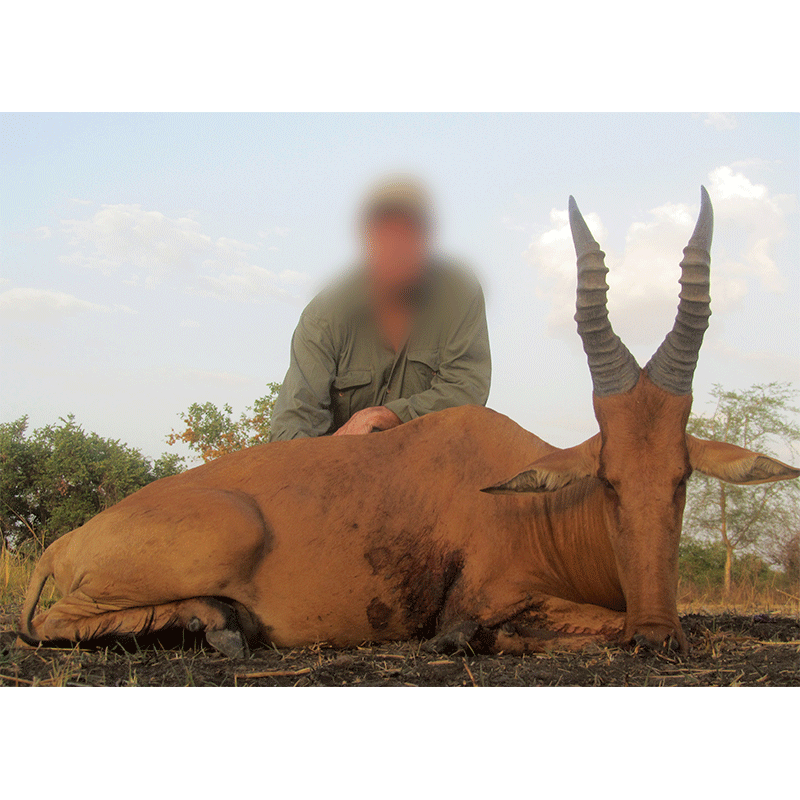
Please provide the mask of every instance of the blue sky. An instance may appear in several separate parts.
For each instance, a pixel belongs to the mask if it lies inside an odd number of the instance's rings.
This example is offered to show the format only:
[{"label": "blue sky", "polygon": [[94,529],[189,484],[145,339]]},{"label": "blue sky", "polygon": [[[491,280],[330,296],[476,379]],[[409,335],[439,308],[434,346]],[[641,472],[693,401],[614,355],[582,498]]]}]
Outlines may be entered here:
[{"label": "blue sky", "polygon": [[717,221],[712,260],[712,318],[695,380],[695,409],[703,409],[713,382],[740,389],[756,382],[798,379],[800,228],[798,213],[798,114],[171,114],[2,114],[2,212],[0,278],[0,333],[2,341],[0,421],[27,414],[35,427],[72,412],[87,429],[126,441],[152,457],[167,449],[164,438],[191,401],[229,402],[237,412],[285,374],[290,335],[304,304],[324,281],[350,262],[357,248],[353,218],[364,186],[382,173],[399,169],[415,171],[430,183],[438,205],[440,248],[471,263],[484,281],[495,372],[489,404],[556,445],[571,445],[594,433],[589,375],[573,322],[575,263],[565,225],[568,195],[573,194],[608,256],[612,322],[643,364],[671,326],[677,301],[678,265],[697,213],[701,182],[710,190]]}]

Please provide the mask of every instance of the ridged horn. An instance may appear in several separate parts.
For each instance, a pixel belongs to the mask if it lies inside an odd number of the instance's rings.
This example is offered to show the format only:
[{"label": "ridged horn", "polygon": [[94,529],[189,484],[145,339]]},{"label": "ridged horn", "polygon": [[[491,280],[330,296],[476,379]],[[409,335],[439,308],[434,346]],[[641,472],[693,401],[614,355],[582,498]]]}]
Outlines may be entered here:
[{"label": "ridged horn", "polygon": [[624,393],[633,388],[639,380],[641,370],[634,358],[613,330],[608,318],[607,303],[608,286],[605,279],[608,270],[604,262],[605,255],[600,249],[581,215],[574,198],[569,197],[569,213],[570,225],[577,256],[578,278],[575,320],[588,360],[595,396],[605,396]]},{"label": "ridged horn", "polygon": [[651,381],[663,389],[675,395],[686,395],[692,393],[692,381],[704,335],[709,324],[710,308],[710,249],[713,232],[713,211],[710,199],[705,187],[701,187],[701,206],[697,223],[682,260],[678,311],[673,328],[646,366],[646,370]]}]

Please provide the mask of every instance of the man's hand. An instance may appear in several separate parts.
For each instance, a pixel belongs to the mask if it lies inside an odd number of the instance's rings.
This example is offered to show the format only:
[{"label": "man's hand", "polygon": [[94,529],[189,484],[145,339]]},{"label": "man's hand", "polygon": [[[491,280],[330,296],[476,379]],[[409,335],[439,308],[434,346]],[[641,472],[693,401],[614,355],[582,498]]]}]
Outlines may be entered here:
[{"label": "man's hand", "polygon": [[333,435],[356,435],[369,433],[375,430],[386,430],[400,425],[401,421],[394,412],[383,406],[378,406],[361,410],[352,416],[347,423],[337,430]]}]

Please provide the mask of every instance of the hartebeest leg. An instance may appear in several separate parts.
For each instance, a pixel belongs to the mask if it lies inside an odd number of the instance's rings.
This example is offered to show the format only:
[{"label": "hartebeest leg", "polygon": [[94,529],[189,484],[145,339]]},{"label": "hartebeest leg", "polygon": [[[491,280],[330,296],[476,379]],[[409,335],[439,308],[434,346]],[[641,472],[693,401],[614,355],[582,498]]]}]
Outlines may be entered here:
[{"label": "hartebeest leg", "polygon": [[[170,628],[184,628],[190,631],[204,631],[207,640],[215,649],[232,658],[246,657],[248,651],[237,611],[229,604],[212,597],[194,598],[157,605],[99,612],[94,604],[74,596],[67,596],[33,619],[33,631],[41,642],[92,641],[104,636],[130,636],[147,634]],[[252,634],[250,621],[247,617],[244,621],[247,633]]]},{"label": "hartebeest leg", "polygon": [[550,650],[579,650],[592,643],[603,643],[617,641],[625,625],[625,613],[590,604],[582,604],[548,596],[533,610],[524,612],[508,620],[497,628],[497,634],[491,648],[492,653],[504,652],[509,653],[542,652]]},{"label": "hartebeest leg", "polygon": [[[504,574],[500,579],[488,582],[477,579],[462,578],[467,584],[467,588],[456,586],[450,595],[441,613],[437,634],[422,644],[422,649],[433,653],[474,652],[493,652],[498,626],[522,613],[536,611],[548,599],[523,577],[515,579]],[[479,602],[463,602],[465,598],[481,598]]]},{"label": "hartebeest leg", "polygon": [[579,649],[592,642],[610,641],[620,636],[625,624],[625,613],[590,604],[582,604],[543,595],[527,596],[499,611],[473,619],[458,619],[447,625],[435,636],[423,644],[422,648],[430,652],[450,653],[459,651],[489,653],[510,653],[541,652],[554,649]]},{"label": "hartebeest leg", "polygon": [[476,651],[481,649],[478,640],[478,634],[488,630],[475,620],[464,620],[452,624],[421,644],[421,649],[426,652],[447,654],[451,653]]}]

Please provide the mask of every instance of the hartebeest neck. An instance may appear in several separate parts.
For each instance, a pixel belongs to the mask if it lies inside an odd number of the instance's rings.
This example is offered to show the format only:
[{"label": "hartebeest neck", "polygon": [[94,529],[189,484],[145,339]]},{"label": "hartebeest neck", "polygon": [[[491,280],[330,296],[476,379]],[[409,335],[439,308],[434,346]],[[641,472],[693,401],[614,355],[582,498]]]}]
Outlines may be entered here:
[{"label": "hartebeest neck", "polygon": [[577,602],[591,603],[622,611],[625,607],[624,596],[619,582],[614,554],[609,538],[603,506],[604,499],[601,486],[596,479],[586,479],[557,492],[538,495],[528,495],[526,505],[531,504],[526,517],[524,542],[521,546],[521,557],[529,561],[536,578],[547,593]]}]

